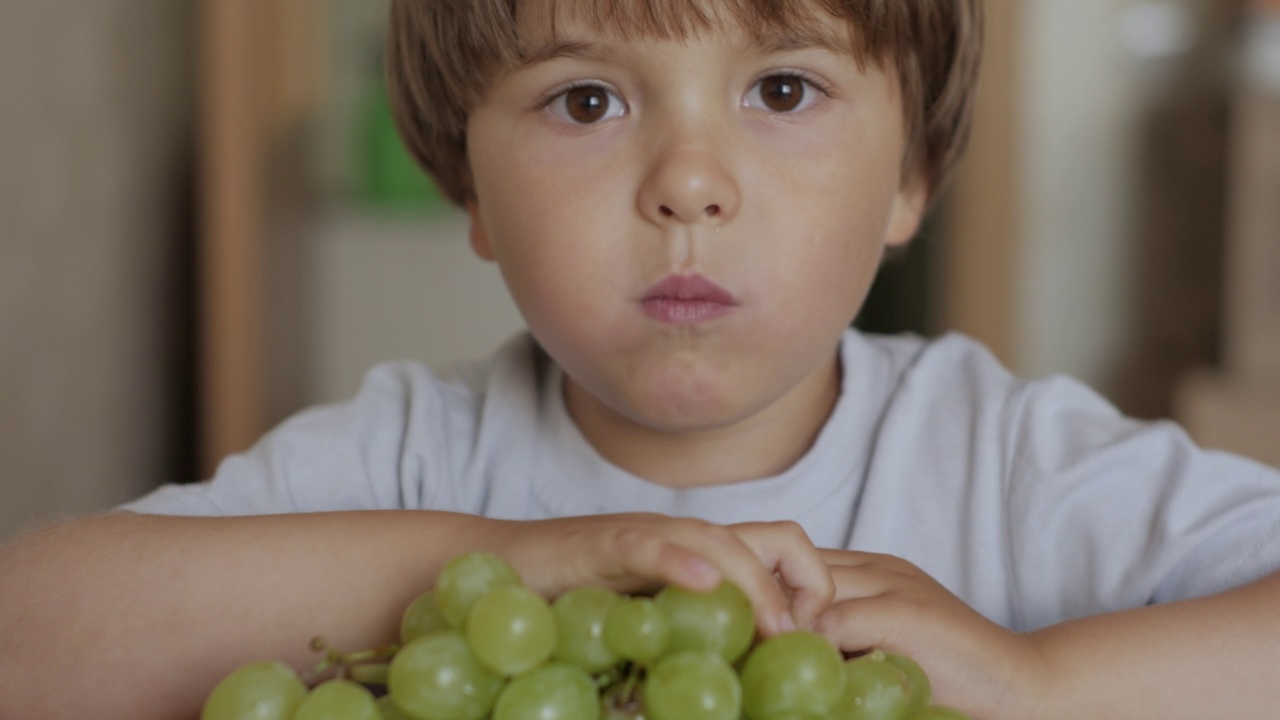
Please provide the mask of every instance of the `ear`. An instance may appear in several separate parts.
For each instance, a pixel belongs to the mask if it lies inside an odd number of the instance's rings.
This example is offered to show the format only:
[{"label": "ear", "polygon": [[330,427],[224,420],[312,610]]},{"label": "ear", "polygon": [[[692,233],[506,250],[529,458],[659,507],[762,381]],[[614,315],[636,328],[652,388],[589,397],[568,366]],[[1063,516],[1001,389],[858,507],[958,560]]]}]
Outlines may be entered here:
[{"label": "ear", "polygon": [[894,205],[888,226],[885,241],[887,246],[894,247],[906,244],[915,236],[919,229],[929,200],[929,183],[924,172],[915,171],[902,183],[894,199]]},{"label": "ear", "polygon": [[491,262],[495,260],[495,255],[482,219],[478,210],[478,206],[475,200],[468,200],[465,205],[470,224],[469,233],[470,244],[474,252],[479,258]]}]

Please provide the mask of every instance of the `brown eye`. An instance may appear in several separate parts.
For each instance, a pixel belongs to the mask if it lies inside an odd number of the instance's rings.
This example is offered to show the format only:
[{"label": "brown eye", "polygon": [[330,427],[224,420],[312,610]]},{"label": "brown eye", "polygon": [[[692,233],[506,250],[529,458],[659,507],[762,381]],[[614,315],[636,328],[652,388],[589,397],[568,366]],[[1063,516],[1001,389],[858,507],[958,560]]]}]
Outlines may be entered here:
[{"label": "brown eye", "polygon": [[761,99],[767,108],[776,112],[791,112],[798,108],[804,100],[805,94],[805,82],[799,77],[784,75],[776,75],[765,78],[760,81],[760,91]]},{"label": "brown eye", "polygon": [[575,122],[583,124],[593,124],[605,118],[609,111],[610,95],[606,89],[596,86],[586,86],[570,89],[564,96],[565,108],[569,117]]}]

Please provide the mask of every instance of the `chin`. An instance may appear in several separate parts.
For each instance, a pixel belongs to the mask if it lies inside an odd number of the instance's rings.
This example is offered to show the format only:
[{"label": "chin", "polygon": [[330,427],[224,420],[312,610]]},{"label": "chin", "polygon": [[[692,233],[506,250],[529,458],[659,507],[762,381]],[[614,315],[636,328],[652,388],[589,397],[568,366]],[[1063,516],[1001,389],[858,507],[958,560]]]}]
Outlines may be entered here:
[{"label": "chin", "polygon": [[713,429],[732,424],[742,419],[742,398],[740,394],[731,392],[731,384],[721,378],[701,379],[686,376],[642,385],[627,404],[633,409],[633,419],[656,430],[671,432],[688,432]]}]

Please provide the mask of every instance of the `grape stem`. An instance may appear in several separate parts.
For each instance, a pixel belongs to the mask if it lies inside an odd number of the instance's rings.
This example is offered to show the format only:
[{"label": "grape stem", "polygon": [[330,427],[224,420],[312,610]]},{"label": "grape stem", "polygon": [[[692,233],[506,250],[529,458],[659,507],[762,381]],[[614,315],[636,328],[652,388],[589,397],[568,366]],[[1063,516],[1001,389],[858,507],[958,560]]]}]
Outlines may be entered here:
[{"label": "grape stem", "polygon": [[350,679],[364,685],[386,686],[389,670],[389,663],[368,663],[348,666],[347,668]]},{"label": "grape stem", "polygon": [[[641,706],[636,689],[636,679],[634,674],[607,692],[605,701],[611,710],[630,718],[641,718]],[[617,717],[616,713],[612,712],[607,717]]]},{"label": "grape stem", "polygon": [[622,689],[619,695],[623,703],[628,706],[634,706],[638,701],[638,696],[640,681],[645,670],[643,666],[638,663],[634,663],[630,667]]},{"label": "grape stem", "polygon": [[395,644],[347,653],[343,653],[328,643],[324,638],[318,636],[311,639],[310,646],[312,650],[324,654],[324,658],[302,677],[307,685],[313,687],[323,680],[332,669],[334,678],[341,679],[349,678],[363,684],[385,685],[388,665],[383,660],[389,661],[400,648]]}]

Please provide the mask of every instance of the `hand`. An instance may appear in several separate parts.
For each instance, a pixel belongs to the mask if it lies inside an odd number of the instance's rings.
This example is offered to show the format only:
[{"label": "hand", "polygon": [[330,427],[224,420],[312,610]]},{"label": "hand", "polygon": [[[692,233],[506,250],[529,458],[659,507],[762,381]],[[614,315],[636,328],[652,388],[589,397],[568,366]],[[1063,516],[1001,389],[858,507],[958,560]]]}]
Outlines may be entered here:
[{"label": "hand", "polygon": [[846,652],[861,652],[877,648],[906,655],[920,664],[933,683],[935,701],[958,708],[976,719],[1027,718],[1041,663],[1030,639],[989,621],[916,566],[903,559],[888,555],[825,549],[821,553],[831,572],[837,588],[833,603],[819,616],[813,626]]},{"label": "hand", "polygon": [[695,591],[710,591],[726,579],[740,586],[754,605],[758,630],[766,636],[811,623],[830,602],[836,587],[817,549],[798,525],[790,522],[754,523],[724,526],[693,519],[650,514],[624,514],[580,517],[506,524],[505,542],[499,550],[532,588],[550,598],[581,585],[599,585],[627,593],[646,592],[668,583]]}]

